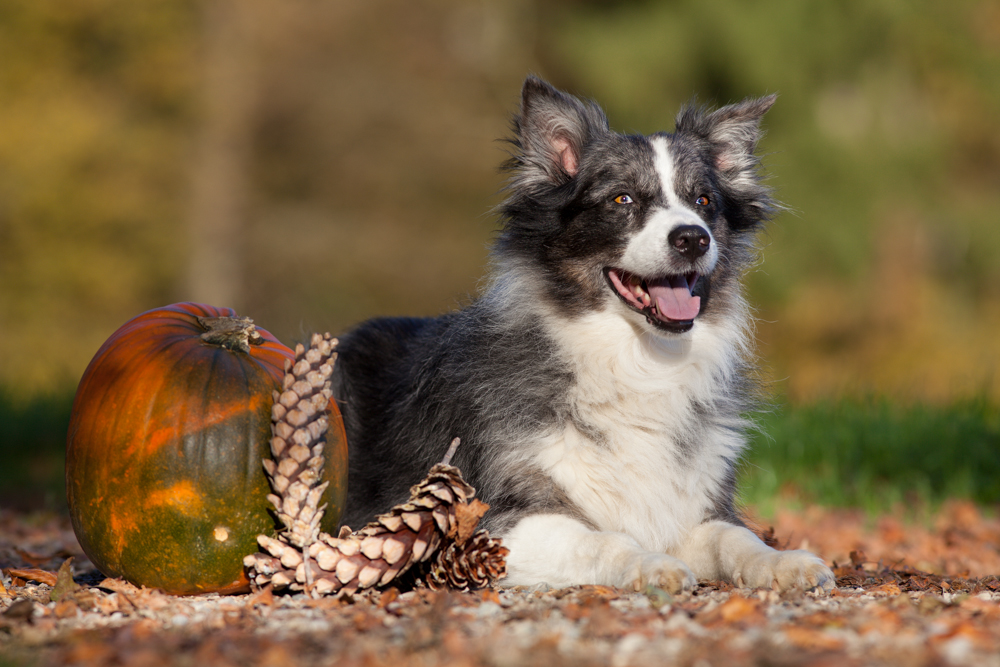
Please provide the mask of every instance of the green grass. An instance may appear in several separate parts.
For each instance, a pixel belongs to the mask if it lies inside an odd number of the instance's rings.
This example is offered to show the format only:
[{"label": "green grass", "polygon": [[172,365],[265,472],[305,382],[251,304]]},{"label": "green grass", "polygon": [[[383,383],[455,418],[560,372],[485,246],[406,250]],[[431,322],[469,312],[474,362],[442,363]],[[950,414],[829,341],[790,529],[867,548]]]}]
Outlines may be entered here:
[{"label": "green grass", "polygon": [[[810,502],[834,506],[861,507],[874,515],[901,503],[914,506],[935,505],[947,498],[966,498],[985,506],[1000,504],[1000,409],[985,400],[965,400],[945,406],[905,405],[882,399],[843,399],[810,405],[784,406],[759,417],[760,427],[741,472],[741,499],[765,516],[772,515],[777,503]],[[27,401],[16,400],[10,391],[0,390],[0,505],[29,509],[61,510],[65,508],[64,480],[65,440],[72,402],[72,391],[40,396]]]},{"label": "green grass", "polygon": [[902,405],[883,399],[843,399],[805,406],[783,407],[760,417],[760,433],[756,434],[741,475],[741,499],[766,515],[772,514],[776,502],[791,498],[828,505],[862,507],[870,513],[879,513],[901,503],[905,506],[936,505],[947,498],[965,498],[983,505],[1000,504],[1000,410],[984,400],[972,399],[945,406]]},{"label": "green grass", "polygon": [[65,444],[73,397],[72,390],[34,397],[28,400],[17,400],[9,390],[0,389],[0,484],[0,505],[29,509],[61,510],[66,506],[64,478]]}]

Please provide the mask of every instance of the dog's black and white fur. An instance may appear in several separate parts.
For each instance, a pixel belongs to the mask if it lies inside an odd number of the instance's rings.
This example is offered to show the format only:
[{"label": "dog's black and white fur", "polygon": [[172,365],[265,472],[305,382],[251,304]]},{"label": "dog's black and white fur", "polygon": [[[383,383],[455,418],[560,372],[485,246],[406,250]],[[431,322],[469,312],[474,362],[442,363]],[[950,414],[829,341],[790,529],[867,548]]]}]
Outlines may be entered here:
[{"label": "dog's black and white fur", "polygon": [[350,450],[349,498],[343,522],[357,526],[408,497],[408,491],[444,453],[454,436],[463,440],[453,460],[490,508],[482,523],[510,549],[504,585],[546,583],[557,586],[591,583],[637,588],[652,584],[676,591],[692,587],[697,579],[722,579],[750,587],[832,587],[832,572],[811,552],[772,550],[744,526],[734,505],[734,470],[745,444],[743,413],[750,407],[750,314],[739,283],[754,254],[755,234],[776,207],[758,173],[759,122],[775,98],[751,99],[711,112],[691,107],[678,114],[676,132],[634,137],[613,133],[602,111],[529,76],[524,85],[520,112],[515,118],[509,194],[501,209],[503,226],[494,248],[494,272],[483,296],[463,310],[431,319],[375,319],[341,338],[334,391],[344,416]]}]

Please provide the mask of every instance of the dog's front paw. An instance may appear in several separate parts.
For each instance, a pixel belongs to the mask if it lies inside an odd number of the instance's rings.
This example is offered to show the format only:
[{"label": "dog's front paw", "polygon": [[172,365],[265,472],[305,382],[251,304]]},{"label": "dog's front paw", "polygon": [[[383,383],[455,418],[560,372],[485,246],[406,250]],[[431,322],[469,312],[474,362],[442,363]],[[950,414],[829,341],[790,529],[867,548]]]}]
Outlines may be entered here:
[{"label": "dog's front paw", "polygon": [[744,570],[736,574],[735,581],[737,585],[753,588],[770,587],[780,592],[795,589],[809,590],[816,589],[831,590],[835,585],[835,578],[829,567],[815,554],[802,550],[773,551],[753,559]]},{"label": "dog's front paw", "polygon": [[640,591],[649,586],[660,588],[672,593],[677,593],[694,588],[697,583],[695,576],[684,562],[669,555],[656,553],[648,553],[637,557],[636,562],[627,576],[630,581],[624,582],[626,588],[630,582],[634,590]]}]

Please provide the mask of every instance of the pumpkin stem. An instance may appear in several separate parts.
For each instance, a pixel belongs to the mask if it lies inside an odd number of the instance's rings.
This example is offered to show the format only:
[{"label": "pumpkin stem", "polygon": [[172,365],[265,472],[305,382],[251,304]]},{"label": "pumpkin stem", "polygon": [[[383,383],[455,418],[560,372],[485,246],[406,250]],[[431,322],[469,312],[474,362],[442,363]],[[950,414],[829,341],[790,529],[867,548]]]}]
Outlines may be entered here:
[{"label": "pumpkin stem", "polygon": [[226,349],[250,353],[250,345],[261,345],[265,340],[256,330],[252,319],[248,317],[203,317],[197,316],[196,320],[206,331],[199,337],[207,343],[220,346]]}]

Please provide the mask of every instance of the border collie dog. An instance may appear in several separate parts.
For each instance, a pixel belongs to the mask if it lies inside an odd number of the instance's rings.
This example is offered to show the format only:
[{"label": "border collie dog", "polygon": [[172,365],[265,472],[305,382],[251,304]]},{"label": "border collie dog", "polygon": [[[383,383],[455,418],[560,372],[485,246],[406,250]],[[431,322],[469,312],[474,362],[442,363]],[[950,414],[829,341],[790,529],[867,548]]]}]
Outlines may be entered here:
[{"label": "border collie dog", "polygon": [[371,319],[341,338],[333,385],[350,443],[349,496],[343,522],[358,526],[408,497],[408,491],[445,452],[454,436],[462,439],[453,460],[490,508],[482,523],[510,549],[504,586],[600,584],[641,589],[651,584],[675,592],[693,587],[697,579],[726,580],[745,587],[832,588],[833,575],[820,558],[806,551],[775,551],[745,527],[734,504],[735,470],[745,445],[746,411],[752,408],[750,312],[742,294],[740,279],[755,257],[755,235],[776,207],[761,179],[756,151],[762,117],[776,98],[751,99],[713,111],[691,107],[680,111],[674,134],[624,135],[611,131],[602,110],[530,77],[524,82],[520,110],[513,120],[511,178],[501,210],[502,227],[493,249],[493,273],[483,295],[465,309],[435,318]]}]

